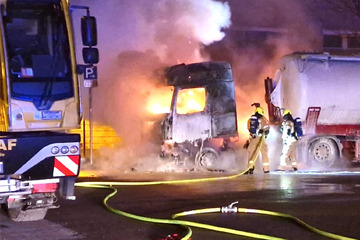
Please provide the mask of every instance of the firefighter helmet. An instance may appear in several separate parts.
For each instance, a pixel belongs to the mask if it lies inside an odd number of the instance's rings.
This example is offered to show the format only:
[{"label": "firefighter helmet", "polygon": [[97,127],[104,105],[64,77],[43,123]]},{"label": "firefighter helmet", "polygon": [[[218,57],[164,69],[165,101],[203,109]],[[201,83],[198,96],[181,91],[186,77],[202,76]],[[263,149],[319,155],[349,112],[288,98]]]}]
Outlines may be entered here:
[{"label": "firefighter helmet", "polygon": [[261,115],[262,117],[264,114],[264,109],[261,107],[257,107],[255,111],[255,113],[257,113]]},{"label": "firefighter helmet", "polygon": [[283,117],[284,116],[288,114],[292,115],[291,114],[291,111],[289,109],[285,109],[283,113]]}]

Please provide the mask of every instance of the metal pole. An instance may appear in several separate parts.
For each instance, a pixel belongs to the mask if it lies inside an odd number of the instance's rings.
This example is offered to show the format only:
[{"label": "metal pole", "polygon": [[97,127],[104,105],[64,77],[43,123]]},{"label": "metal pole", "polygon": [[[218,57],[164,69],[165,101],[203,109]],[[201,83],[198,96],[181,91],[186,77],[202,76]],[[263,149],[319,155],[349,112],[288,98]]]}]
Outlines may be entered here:
[{"label": "metal pole", "polygon": [[89,90],[89,120],[90,142],[90,164],[93,165],[93,131],[92,114],[92,87],[90,87]]},{"label": "metal pole", "polygon": [[86,122],[84,117],[82,121],[83,121],[83,157],[86,158]]}]

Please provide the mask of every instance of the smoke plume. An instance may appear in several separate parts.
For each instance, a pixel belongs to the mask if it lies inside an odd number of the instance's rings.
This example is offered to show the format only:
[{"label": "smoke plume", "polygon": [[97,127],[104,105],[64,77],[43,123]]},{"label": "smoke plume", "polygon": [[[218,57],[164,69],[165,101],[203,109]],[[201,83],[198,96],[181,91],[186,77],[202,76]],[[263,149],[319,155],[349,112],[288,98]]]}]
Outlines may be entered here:
[{"label": "smoke plume", "polygon": [[[148,143],[145,147],[144,140],[148,140],[143,131],[149,120],[147,104],[154,95],[159,95],[159,87],[165,85],[161,74],[165,67],[180,63],[190,63],[209,60],[224,60],[232,64],[236,89],[237,107],[239,122],[240,138],[247,138],[246,121],[253,112],[251,104],[259,101],[265,110],[263,79],[274,74],[275,68],[275,60],[281,56],[296,51],[312,51],[318,48],[317,38],[318,30],[313,26],[311,18],[303,7],[301,0],[231,0],[227,1],[205,0],[127,0],[119,1],[73,0],[72,4],[90,6],[91,14],[97,16],[100,57],[99,70],[99,86],[93,90],[93,112],[95,121],[112,126],[123,140],[125,145],[120,154],[116,154],[119,162],[135,160],[139,155],[146,156],[152,148]],[[245,27],[262,26],[259,28],[270,29],[273,25],[279,30],[272,35],[262,41],[252,42],[250,38],[242,38]],[[160,96],[171,96],[171,89],[161,89]],[[83,99],[87,98],[87,91],[83,88]],[[73,13],[74,17],[80,17],[79,13]],[[131,153],[124,153],[125,149],[130,149]],[[84,100],[84,110],[88,103]],[[76,55],[80,56],[81,47]],[[158,150],[156,143],[154,148]]]},{"label": "smoke plume", "polygon": [[247,137],[246,121],[255,109],[250,104],[257,102],[267,111],[267,106],[265,102],[265,96],[264,79],[267,77],[273,77],[278,65],[279,58],[287,54],[294,52],[310,52],[322,50],[322,35],[308,9],[310,1],[282,0],[241,0],[243,1],[230,0],[229,3],[232,13],[233,26],[225,31],[227,35],[222,41],[214,43],[205,49],[212,60],[223,60],[228,61],[232,64],[236,88],[237,106],[239,125],[239,130],[243,138]]},{"label": "smoke plume", "polygon": [[[202,50],[207,45],[223,39],[225,35],[223,30],[231,25],[229,3],[212,0],[161,0],[151,1],[145,0],[117,1],[73,0],[73,4],[90,6],[91,14],[97,17],[98,31],[98,47],[100,51],[99,76],[99,86],[93,90],[93,115],[95,121],[112,126],[123,140],[124,148],[129,149],[139,155],[149,154],[149,149],[144,141],[149,139],[145,130],[149,121],[154,120],[149,117],[147,106],[153,96],[169,96],[163,100],[170,103],[171,89],[158,89],[165,84],[162,76],[163,70],[169,66],[181,63],[190,63],[209,60],[208,56]],[[87,91],[83,88],[83,99],[87,99]],[[80,13],[74,13],[73,17],[80,17]],[[121,154],[125,158],[129,158],[129,154]],[[84,109],[89,108],[84,100]],[[154,148],[159,151],[159,144]],[[76,55],[80,56],[81,48]]]},{"label": "smoke plume", "polygon": [[180,63],[191,63],[205,60],[207,56],[202,56],[200,51],[204,46],[220,40],[224,37],[223,28],[230,27],[230,9],[228,4],[211,0],[162,0],[150,1],[146,0],[124,1],[90,1],[78,0],[73,3],[80,5],[84,4],[90,6],[91,13],[97,17],[100,55],[99,72],[99,87],[93,91],[96,99],[94,103],[94,113],[96,120],[110,125],[116,129],[121,137],[125,139],[125,143],[134,144],[135,135],[140,135],[138,125],[143,121],[147,96],[151,95],[153,89],[165,83],[159,74],[165,67]]}]

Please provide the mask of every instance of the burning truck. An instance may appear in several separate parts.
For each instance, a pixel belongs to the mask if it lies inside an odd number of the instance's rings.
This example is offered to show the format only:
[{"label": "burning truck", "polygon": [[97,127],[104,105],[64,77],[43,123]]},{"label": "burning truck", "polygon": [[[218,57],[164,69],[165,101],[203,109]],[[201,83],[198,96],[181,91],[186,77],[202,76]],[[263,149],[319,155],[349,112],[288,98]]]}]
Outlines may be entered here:
[{"label": "burning truck", "polygon": [[360,98],[359,89],[360,57],[334,56],[326,53],[322,54],[316,54],[294,53],[283,57],[273,79],[265,79],[266,99],[269,109],[269,118],[272,123],[281,122],[281,109],[290,109],[293,116],[300,117],[303,121],[303,127],[304,135],[298,146],[297,152],[298,160],[306,159],[306,165],[326,168],[344,165],[343,159],[351,159],[355,162],[359,162],[360,158],[360,109],[359,104]]},{"label": "burning truck", "polygon": [[[203,63],[184,64],[176,65],[171,67],[166,70],[166,81],[169,86],[173,86],[173,94],[171,102],[170,112],[165,115],[165,119],[161,123],[161,135],[162,143],[160,156],[164,158],[173,158],[177,164],[183,164],[188,160],[193,161],[196,167],[202,169],[215,169],[222,153],[231,149],[231,144],[238,138],[236,107],[234,85],[231,65],[226,62],[201,62]],[[190,100],[196,95],[196,100]],[[184,101],[187,97],[189,101]]]}]

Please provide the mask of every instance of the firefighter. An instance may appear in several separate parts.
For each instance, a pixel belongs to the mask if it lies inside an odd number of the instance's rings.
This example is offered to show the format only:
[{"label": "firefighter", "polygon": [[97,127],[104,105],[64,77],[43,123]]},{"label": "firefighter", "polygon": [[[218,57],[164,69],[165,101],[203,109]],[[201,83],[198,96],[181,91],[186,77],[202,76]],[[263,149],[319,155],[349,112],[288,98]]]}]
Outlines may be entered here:
[{"label": "firefighter", "polygon": [[[270,128],[269,124],[267,120],[264,116],[264,109],[259,106],[257,106],[255,112],[250,118],[248,121],[248,128],[250,135],[247,146],[246,147],[249,154],[249,163],[248,161],[249,166],[253,166],[253,167],[249,169],[250,170],[244,174],[253,174],[254,168],[254,159],[250,159],[251,154],[254,152],[260,140],[262,135],[265,134],[265,137],[269,134]],[[268,148],[265,141],[263,143],[260,151],[261,153],[263,169],[264,173],[269,173],[269,167]]]},{"label": "firefighter", "polygon": [[295,121],[292,116],[290,110],[286,109],[283,114],[283,121],[280,129],[282,133],[282,139],[283,143],[282,150],[280,158],[280,165],[277,170],[278,171],[285,171],[287,168],[290,161],[291,165],[291,166],[294,171],[297,171],[297,162],[295,158],[295,144],[297,140],[298,140],[300,136],[299,137],[296,130],[295,132]]}]

